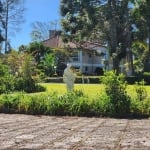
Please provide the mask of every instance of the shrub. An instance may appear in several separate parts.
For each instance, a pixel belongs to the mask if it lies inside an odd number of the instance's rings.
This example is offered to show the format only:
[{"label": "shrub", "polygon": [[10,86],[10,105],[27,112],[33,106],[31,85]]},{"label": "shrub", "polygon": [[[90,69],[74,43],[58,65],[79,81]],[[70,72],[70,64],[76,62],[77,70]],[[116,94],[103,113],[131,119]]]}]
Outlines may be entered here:
[{"label": "shrub", "polygon": [[130,108],[131,112],[131,114],[135,116],[136,117],[142,117],[146,116],[144,117],[150,116],[150,98],[146,98],[145,100],[141,101],[140,101],[137,99],[132,99]]},{"label": "shrub", "polygon": [[14,90],[14,78],[10,73],[9,67],[8,66],[1,63],[0,64],[0,94],[5,93],[6,93],[10,92]]},{"label": "shrub", "polygon": [[[120,90],[118,90],[119,94],[118,95],[116,91],[112,93],[103,92],[92,99],[88,99],[90,98],[84,94],[81,90],[74,90],[76,91],[68,92],[62,95],[58,95],[58,93],[57,92],[49,93],[28,94],[24,93],[6,94],[2,94],[0,97],[0,113],[23,113],[35,115],[62,115],[91,116],[96,116],[123,117],[127,117],[125,116],[129,111],[130,108],[130,114],[135,115],[140,117],[144,115],[145,116],[150,116],[150,97],[145,97],[147,98],[141,101],[136,98],[132,98],[131,102],[127,95]],[[116,93],[116,96],[112,95]]]},{"label": "shrub", "polygon": [[125,79],[126,80],[128,84],[135,84],[135,82],[139,80],[138,79],[136,76],[129,76],[125,77]]},{"label": "shrub", "polygon": [[142,81],[138,82],[136,82],[135,87],[136,92],[137,96],[137,99],[141,101],[145,99],[146,99],[147,95],[147,92],[144,86],[145,83],[143,79]]},{"label": "shrub", "polygon": [[9,94],[6,94],[2,95],[2,96],[0,100],[0,105],[1,107],[0,108],[1,112],[8,113],[14,113],[18,112],[18,106],[20,99],[18,96],[19,95],[14,95],[16,96]]},{"label": "shrub", "polygon": [[39,92],[46,91],[46,88],[41,85],[40,85],[36,83],[35,82],[32,78],[28,79],[20,77],[21,78],[16,78],[15,86],[15,90],[18,91],[23,91],[28,93]]},{"label": "shrub", "polygon": [[91,106],[91,114],[93,114],[95,116],[109,116],[113,113],[110,113],[111,108],[110,104],[110,100],[107,94],[105,93],[101,93],[100,95],[96,95],[98,96],[96,97],[92,100],[90,104]]},{"label": "shrub", "polygon": [[126,89],[127,84],[126,84],[124,75],[123,74],[115,75],[117,74],[113,71],[108,71],[110,72],[105,72],[105,76],[102,79],[102,83],[104,84],[106,93],[109,97],[110,101],[110,111],[112,114],[113,115],[123,116],[130,112],[130,98],[127,94]]},{"label": "shrub", "polygon": [[71,115],[86,116],[90,116],[90,105],[87,97],[78,97],[78,98],[74,100],[71,106],[70,112],[71,110]]},{"label": "shrub", "polygon": [[41,115],[46,113],[47,105],[46,106],[47,102],[47,95],[42,94],[38,94],[38,96],[36,93],[34,96],[33,94],[30,98],[30,102],[28,108],[28,112],[29,114],[33,114],[40,115],[41,113]]},{"label": "shrub", "polygon": [[144,79],[145,83],[145,84],[150,85],[150,72],[144,72],[142,78]]}]

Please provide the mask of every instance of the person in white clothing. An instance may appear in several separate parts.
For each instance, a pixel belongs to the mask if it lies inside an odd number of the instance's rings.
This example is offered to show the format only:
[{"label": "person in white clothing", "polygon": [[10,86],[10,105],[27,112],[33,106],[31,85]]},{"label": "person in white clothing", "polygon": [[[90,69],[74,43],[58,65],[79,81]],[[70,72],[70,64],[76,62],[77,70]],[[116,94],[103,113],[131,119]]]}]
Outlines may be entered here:
[{"label": "person in white clothing", "polygon": [[74,74],[73,66],[69,64],[68,64],[65,70],[64,69],[63,80],[65,84],[66,82],[67,91],[72,91],[74,88],[74,84],[76,76],[75,72]]}]

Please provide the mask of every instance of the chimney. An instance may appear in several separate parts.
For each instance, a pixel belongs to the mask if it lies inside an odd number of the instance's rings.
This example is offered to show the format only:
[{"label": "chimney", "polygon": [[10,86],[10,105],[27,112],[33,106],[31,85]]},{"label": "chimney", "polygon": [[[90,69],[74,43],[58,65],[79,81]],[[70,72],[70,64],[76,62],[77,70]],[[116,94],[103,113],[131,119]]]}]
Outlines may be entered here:
[{"label": "chimney", "polygon": [[49,30],[49,38],[51,38],[57,35],[57,31],[55,30]]}]

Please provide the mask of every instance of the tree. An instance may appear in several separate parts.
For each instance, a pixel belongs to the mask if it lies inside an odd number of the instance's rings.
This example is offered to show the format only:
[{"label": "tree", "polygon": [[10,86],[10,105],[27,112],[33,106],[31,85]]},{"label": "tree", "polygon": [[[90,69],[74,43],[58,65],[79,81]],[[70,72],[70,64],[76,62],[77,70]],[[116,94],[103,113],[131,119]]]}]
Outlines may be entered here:
[{"label": "tree", "polygon": [[31,33],[32,42],[33,41],[40,41],[38,42],[48,39],[50,35],[49,30],[52,30],[53,26],[55,31],[56,31],[57,24],[57,20],[55,21],[51,22],[53,21],[46,23],[48,22],[43,22],[37,21],[33,23],[32,22],[32,27],[33,29]]},{"label": "tree", "polygon": [[147,46],[146,42],[142,42],[138,40],[136,41],[134,41],[132,45],[132,49],[134,57],[134,64],[135,72],[138,73],[142,72],[144,69],[144,65],[145,59],[146,59],[148,55]]},{"label": "tree", "polygon": [[55,65],[57,66],[56,71],[57,75],[59,76],[63,76],[64,69],[65,69],[67,65],[65,64],[68,62],[70,54],[69,51],[68,51],[65,49],[53,49],[54,54],[55,58]]},{"label": "tree", "polygon": [[141,46],[142,43],[142,45],[146,43],[147,43],[147,46],[144,46],[143,57],[139,57],[143,59],[140,60],[142,61],[144,65],[144,69],[145,71],[149,71],[150,70],[147,64],[150,62],[150,12],[149,14],[150,6],[150,1],[148,0],[139,1],[141,0],[135,0],[135,7],[133,13],[133,22],[135,26],[134,35],[133,33],[134,41],[137,43],[141,43],[138,46],[140,50]]},{"label": "tree", "polygon": [[62,24],[62,28],[64,32],[64,36],[67,40],[71,41],[75,41],[75,42],[80,44],[84,40],[90,39],[94,35],[98,35],[99,37],[97,38],[102,39],[103,43],[107,43],[108,45],[109,51],[113,61],[113,68],[118,74],[119,70],[119,64],[121,60],[121,59],[125,57],[127,53],[127,49],[130,50],[131,48],[131,27],[130,16],[129,1],[131,0],[90,0],[84,1],[80,0],[76,1],[76,0],[69,1],[65,0],[61,0],[61,8],[60,6],[61,13],[62,17],[63,15]]},{"label": "tree", "polygon": [[[1,44],[3,40],[4,42],[4,39],[2,35],[3,25],[2,14],[3,10],[3,6],[0,0],[0,44]],[[0,49],[1,51],[1,46]]]},{"label": "tree", "polygon": [[[61,0],[60,11],[63,18],[61,21],[62,29],[63,31],[62,36],[63,34],[63,39],[65,42],[69,41],[73,42],[79,47],[81,47],[83,42],[84,42],[85,38],[89,37],[90,34],[96,23],[96,21],[94,15],[95,10],[90,4],[90,0],[83,1],[79,0],[79,1],[74,0],[70,1],[65,0]],[[93,16],[93,17],[91,16],[92,14]]]},{"label": "tree", "polygon": [[36,63],[35,65],[34,59],[31,55],[26,53],[22,53],[15,51],[12,50],[10,53],[6,54],[5,53],[3,57],[3,61],[9,68],[9,73],[11,77],[12,78],[8,80],[11,84],[12,81],[16,81],[14,83],[14,90],[21,91],[29,92],[33,92],[38,91],[38,85],[36,85],[36,81],[35,78],[32,78],[36,75],[38,75],[37,72],[36,67]]},{"label": "tree", "polygon": [[0,94],[5,93],[6,93],[10,92],[14,90],[14,84],[15,80],[14,79],[14,75],[13,77],[11,73],[10,75],[10,71],[9,66],[8,66],[4,64],[0,61]]},{"label": "tree", "polygon": [[37,64],[41,63],[40,62],[44,57],[47,53],[52,53],[52,50],[50,48],[43,45],[42,42],[34,42],[30,43],[28,47],[24,48],[26,47],[21,47],[26,49],[23,51],[26,52],[30,54],[34,57]]},{"label": "tree", "polygon": [[9,50],[10,52],[11,44],[10,46],[9,36],[10,34],[14,34],[15,32],[19,30],[19,25],[24,22],[23,15],[25,9],[24,8],[24,0],[2,0],[3,8],[2,18],[3,22],[4,32],[3,32],[5,43],[5,47],[4,49],[6,54]]},{"label": "tree", "polygon": [[52,76],[55,72],[55,67],[54,69],[55,63],[55,57],[51,54],[46,54],[42,60],[41,61],[39,65],[38,64],[38,68],[39,68],[43,71],[41,72],[45,72],[44,73],[47,77]]}]

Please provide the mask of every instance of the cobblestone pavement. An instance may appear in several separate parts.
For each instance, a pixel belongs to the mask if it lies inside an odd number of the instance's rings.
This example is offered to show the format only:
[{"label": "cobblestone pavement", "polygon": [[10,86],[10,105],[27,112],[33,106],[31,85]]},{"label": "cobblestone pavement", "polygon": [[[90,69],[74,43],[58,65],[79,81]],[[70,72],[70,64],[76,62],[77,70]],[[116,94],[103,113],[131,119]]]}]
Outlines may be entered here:
[{"label": "cobblestone pavement", "polygon": [[41,116],[37,116],[17,114],[11,114],[13,115],[5,114],[0,114],[0,150],[150,150],[150,119],[123,119],[101,118],[97,118],[75,117],[61,117]]}]

